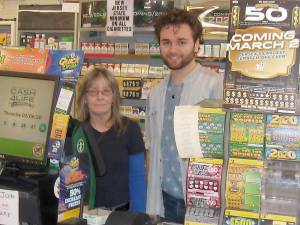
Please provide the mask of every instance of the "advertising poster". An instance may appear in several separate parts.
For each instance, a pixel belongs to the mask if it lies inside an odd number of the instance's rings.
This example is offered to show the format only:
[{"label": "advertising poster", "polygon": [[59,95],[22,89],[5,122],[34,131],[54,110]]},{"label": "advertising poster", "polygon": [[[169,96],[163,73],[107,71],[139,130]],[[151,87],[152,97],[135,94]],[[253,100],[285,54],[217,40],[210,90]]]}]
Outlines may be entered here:
[{"label": "advertising poster", "polygon": [[155,19],[166,12],[167,11],[174,8],[174,0],[159,0],[155,1],[141,0],[134,0],[134,23],[135,27],[152,27],[155,22]]},{"label": "advertising poster", "polygon": [[29,72],[35,73],[44,74],[46,70],[46,66],[48,54],[48,50],[32,49],[28,48],[20,49],[11,49],[1,48],[0,51],[0,70],[12,71]]},{"label": "advertising poster", "polygon": [[64,221],[71,218],[79,218],[81,214],[81,209],[83,206],[84,190],[84,186],[87,175],[82,169],[79,162],[79,158],[75,157],[71,157],[65,161],[63,166],[60,171],[60,185],[59,194],[58,217],[58,222]]},{"label": "advertising poster", "polygon": [[52,110],[53,93],[55,89],[55,81],[53,80],[32,79],[20,77],[0,76],[0,87],[2,95],[0,97],[0,148],[2,154],[8,154],[12,156],[24,157],[26,159],[31,159],[40,161],[44,161],[46,143],[48,136],[48,128]]},{"label": "advertising poster", "polygon": [[92,27],[105,27],[106,25],[106,15],[107,1],[93,1],[89,2],[82,2],[81,7],[81,27],[85,28]]},{"label": "advertising poster", "polygon": [[122,36],[129,37],[133,36],[133,0],[115,0],[111,1],[107,1],[107,13],[106,32],[106,36]]},{"label": "advertising poster", "polygon": [[299,83],[299,25],[300,17],[299,12],[300,1],[286,1],[274,0],[265,2],[257,0],[232,0],[230,8],[231,12],[231,17],[229,26],[227,63],[224,84],[224,108],[237,109],[266,112],[295,113],[297,96]]},{"label": "advertising poster", "polygon": [[68,51],[50,50],[48,59],[47,64],[47,74],[60,76],[61,80],[75,82],[77,81],[81,71],[82,63],[83,65],[84,52],[82,51]]},{"label": "advertising poster", "polygon": [[229,1],[220,1],[216,0],[216,1],[205,0],[197,4],[187,6],[187,10],[191,12],[192,14],[196,15],[198,19],[201,23],[203,27],[203,39],[206,40],[212,39],[217,40],[226,40],[227,38],[229,22],[229,9],[230,5]]}]

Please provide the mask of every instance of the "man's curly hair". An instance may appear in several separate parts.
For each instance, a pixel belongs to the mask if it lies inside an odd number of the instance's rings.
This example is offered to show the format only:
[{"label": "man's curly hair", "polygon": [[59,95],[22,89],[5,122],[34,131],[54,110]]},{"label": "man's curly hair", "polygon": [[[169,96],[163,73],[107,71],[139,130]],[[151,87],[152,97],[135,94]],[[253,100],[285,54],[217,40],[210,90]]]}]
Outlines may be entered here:
[{"label": "man's curly hair", "polygon": [[160,33],[161,29],[167,26],[178,26],[182,24],[187,24],[191,28],[193,36],[194,41],[196,42],[197,38],[199,38],[199,42],[202,43],[202,25],[200,21],[198,20],[196,16],[189,12],[185,10],[175,8],[171,10],[157,18],[155,22],[154,29],[155,27],[155,34],[159,42],[160,42]]}]

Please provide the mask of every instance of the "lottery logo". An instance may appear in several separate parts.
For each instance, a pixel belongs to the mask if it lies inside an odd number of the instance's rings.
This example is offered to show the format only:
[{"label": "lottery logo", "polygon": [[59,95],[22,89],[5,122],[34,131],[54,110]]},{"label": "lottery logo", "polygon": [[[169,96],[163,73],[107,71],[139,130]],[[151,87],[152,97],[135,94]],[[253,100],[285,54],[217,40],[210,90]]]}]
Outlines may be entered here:
[{"label": "lottery logo", "polygon": [[42,156],[43,152],[43,148],[41,144],[36,144],[33,148],[33,155],[36,157],[38,157]]},{"label": "lottery logo", "polygon": [[58,141],[55,141],[52,145],[52,150],[53,152],[57,152],[61,145],[60,141],[56,140]]},{"label": "lottery logo", "polygon": [[82,153],[84,150],[84,140],[83,139],[79,139],[77,142],[77,151],[78,153]]},{"label": "lottery logo", "polygon": [[76,54],[73,54],[66,56],[60,59],[59,64],[61,68],[62,71],[77,69],[75,68],[78,66],[80,59],[80,57],[75,55]]},{"label": "lottery logo", "polygon": [[45,123],[41,123],[39,126],[39,131],[43,133],[44,132],[47,130],[47,125]]},{"label": "lottery logo", "polygon": [[32,88],[20,87],[13,86],[10,90],[10,97],[9,99],[11,107],[19,106],[23,106],[34,107],[35,103],[35,98],[37,94],[37,93],[36,89]]}]

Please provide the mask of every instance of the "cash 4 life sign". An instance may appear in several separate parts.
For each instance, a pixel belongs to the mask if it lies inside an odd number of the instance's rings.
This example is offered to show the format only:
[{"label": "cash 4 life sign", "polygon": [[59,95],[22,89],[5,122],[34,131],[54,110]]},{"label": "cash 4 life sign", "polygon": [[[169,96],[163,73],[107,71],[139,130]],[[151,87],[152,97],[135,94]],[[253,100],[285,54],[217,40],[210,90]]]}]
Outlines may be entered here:
[{"label": "cash 4 life sign", "polygon": [[106,35],[109,36],[133,36],[133,0],[114,0],[110,1],[107,1],[107,16],[106,31]]}]

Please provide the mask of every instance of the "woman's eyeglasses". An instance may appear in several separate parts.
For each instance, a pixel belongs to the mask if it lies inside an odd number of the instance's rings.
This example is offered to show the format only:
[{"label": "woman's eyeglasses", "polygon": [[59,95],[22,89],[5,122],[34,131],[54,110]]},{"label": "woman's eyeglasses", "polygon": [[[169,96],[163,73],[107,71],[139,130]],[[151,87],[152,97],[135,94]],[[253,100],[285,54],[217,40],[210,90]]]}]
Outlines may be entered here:
[{"label": "woman's eyeglasses", "polygon": [[98,96],[100,92],[102,96],[106,96],[107,97],[112,95],[113,94],[112,90],[108,89],[102,90],[92,89],[90,89],[86,91],[87,94],[93,97]]}]

